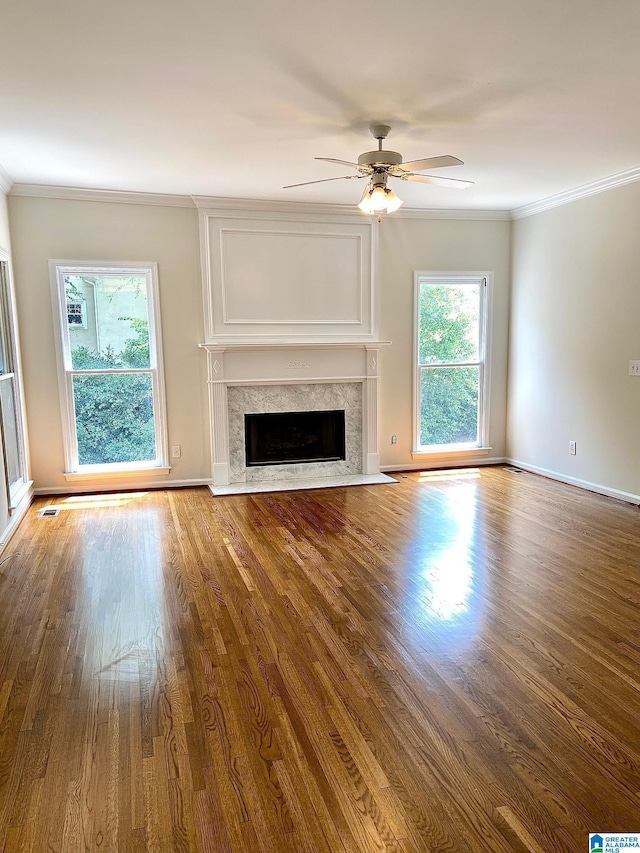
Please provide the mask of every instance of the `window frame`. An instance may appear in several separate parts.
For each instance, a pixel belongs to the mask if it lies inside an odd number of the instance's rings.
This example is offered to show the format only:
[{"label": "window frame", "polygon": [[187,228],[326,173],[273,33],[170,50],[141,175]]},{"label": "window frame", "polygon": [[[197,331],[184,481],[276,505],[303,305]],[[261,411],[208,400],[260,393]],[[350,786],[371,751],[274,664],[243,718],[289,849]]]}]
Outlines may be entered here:
[{"label": "window frame", "polygon": [[[169,472],[168,438],[157,262],[130,262],[49,260],[54,316],[55,339],[62,426],[65,469],[65,479],[89,479],[135,473],[164,474]],[[72,366],[66,294],[64,279],[67,275],[143,276],[146,280],[150,364],[149,368],[127,368],[108,371],[101,369],[75,370]],[[154,415],[156,459],[148,461],[123,462],[83,465],[79,462],[72,377],[76,375],[101,375],[106,373],[121,374],[147,373],[151,375]]]},{"label": "window frame", "polygon": [[[487,455],[491,449],[488,442],[490,387],[491,316],[492,310],[493,276],[492,271],[465,271],[461,272],[445,271],[415,271],[414,276],[413,371],[413,444],[412,457],[481,456]],[[437,363],[437,367],[450,368],[479,366],[478,423],[478,442],[435,445],[420,445],[421,395],[421,373],[423,367],[434,367],[434,364],[423,364],[419,361],[420,295],[423,284],[431,285],[480,284],[479,325],[479,360],[471,362]]]},{"label": "window frame", "polygon": [[4,371],[0,375],[0,381],[7,382],[11,385],[14,410],[14,423],[19,474],[15,482],[10,483],[6,454],[6,442],[4,418],[4,412],[0,412],[0,437],[1,451],[4,459],[7,506],[9,516],[15,511],[32,483],[30,479],[28,445],[25,424],[25,407],[20,356],[20,349],[17,322],[17,313],[10,255],[0,247],[0,264],[3,268],[4,274],[0,283],[0,322],[3,334],[1,335],[2,359]]}]

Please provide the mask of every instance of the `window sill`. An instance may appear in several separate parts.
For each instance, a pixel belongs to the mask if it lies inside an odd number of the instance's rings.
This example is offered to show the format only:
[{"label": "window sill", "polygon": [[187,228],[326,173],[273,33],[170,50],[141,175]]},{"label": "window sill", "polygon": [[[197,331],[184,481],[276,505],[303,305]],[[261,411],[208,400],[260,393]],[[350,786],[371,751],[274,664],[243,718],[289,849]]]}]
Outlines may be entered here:
[{"label": "window sill", "polygon": [[33,484],[33,480],[30,480],[22,482],[19,488],[12,492],[8,508],[10,516],[16,510],[21,502],[29,491]]},{"label": "window sill", "polygon": [[480,459],[489,455],[492,451],[492,447],[481,447],[471,446],[469,447],[458,447],[455,449],[435,448],[432,450],[416,450],[412,451],[411,455],[413,459],[426,461],[437,462],[457,461],[463,458],[471,460]]},{"label": "window sill", "polygon": [[140,475],[155,476],[163,476],[168,474],[172,470],[170,466],[164,466],[142,467],[135,467],[111,468],[96,467],[85,470],[73,472],[64,472],[64,476],[67,481],[72,482],[99,480],[106,479],[121,479],[125,477],[140,477]]}]

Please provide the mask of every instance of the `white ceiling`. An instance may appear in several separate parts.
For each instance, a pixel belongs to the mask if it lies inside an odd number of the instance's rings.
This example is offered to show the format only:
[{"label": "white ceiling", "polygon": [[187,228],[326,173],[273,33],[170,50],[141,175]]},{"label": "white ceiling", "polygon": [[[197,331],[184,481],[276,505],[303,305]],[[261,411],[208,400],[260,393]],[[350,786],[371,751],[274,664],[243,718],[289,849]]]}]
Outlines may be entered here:
[{"label": "white ceiling", "polygon": [[466,164],[433,172],[476,182],[467,191],[393,182],[408,208],[511,209],[640,166],[640,3],[636,0],[454,0],[436,3],[431,0],[323,0],[322,4],[293,0],[24,0],[3,0],[0,60],[0,164],[15,183],[278,200],[356,204],[363,182],[337,181],[284,191],[282,185],[348,174],[342,167],[314,161],[315,155],[350,160],[377,146],[366,128],[373,119],[393,126],[385,147],[400,151],[406,160],[450,153]]}]

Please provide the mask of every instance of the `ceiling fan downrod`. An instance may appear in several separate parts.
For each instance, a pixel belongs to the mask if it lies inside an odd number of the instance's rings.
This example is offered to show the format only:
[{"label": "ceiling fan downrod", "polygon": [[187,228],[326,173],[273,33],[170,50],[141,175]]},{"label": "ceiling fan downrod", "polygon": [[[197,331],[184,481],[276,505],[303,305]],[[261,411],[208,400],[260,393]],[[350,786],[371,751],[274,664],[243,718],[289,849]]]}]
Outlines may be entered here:
[{"label": "ceiling fan downrod", "polygon": [[374,138],[378,140],[379,146],[379,150],[382,150],[382,142],[388,135],[391,129],[391,127],[387,125],[379,124],[381,125],[370,125],[369,127],[370,131]]},{"label": "ceiling fan downrod", "polygon": [[386,166],[384,167],[400,166],[402,163],[402,156],[397,152],[384,150],[382,146],[384,140],[392,129],[387,125],[370,125],[370,131],[374,137],[378,140],[378,149],[374,151],[365,152],[358,157],[357,165],[367,167]]}]

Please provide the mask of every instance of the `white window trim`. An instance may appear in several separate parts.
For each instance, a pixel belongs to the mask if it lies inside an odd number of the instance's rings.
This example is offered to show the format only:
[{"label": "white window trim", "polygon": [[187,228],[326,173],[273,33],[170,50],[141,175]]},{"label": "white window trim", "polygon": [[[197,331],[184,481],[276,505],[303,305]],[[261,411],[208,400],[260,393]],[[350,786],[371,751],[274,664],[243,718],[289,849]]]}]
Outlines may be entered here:
[{"label": "white window trim", "polygon": [[[171,470],[169,464],[166,406],[157,262],[143,262],[78,261],[54,259],[49,261],[50,278],[54,316],[55,342],[61,410],[65,468],[64,475],[66,480],[89,480],[133,474],[142,472],[153,475],[162,475]],[[64,276],[79,274],[106,275],[142,275],[146,277],[150,321],[149,334],[151,372],[154,397],[154,419],[156,435],[156,460],[152,462],[112,463],[101,465],[80,465],[78,461],[77,439],[74,412],[70,348],[67,344],[68,339],[68,324]],[[137,372],[133,369],[119,372]]]},{"label": "white window trim", "polygon": [[8,500],[8,510],[10,514],[16,509],[32,484],[29,467],[29,451],[25,420],[26,408],[22,378],[22,369],[18,328],[16,302],[10,254],[0,247],[0,262],[6,263],[6,289],[7,329],[8,339],[5,343],[10,349],[11,359],[13,366],[14,388],[14,399],[18,445],[22,477],[20,481],[15,484],[13,489],[9,489]]},{"label": "white window trim", "polygon": [[[491,343],[491,328],[493,285],[493,271],[415,271],[414,276],[413,350],[413,443],[412,458],[444,462],[461,458],[470,459],[481,458],[489,454],[491,450],[488,441],[490,403]],[[480,326],[482,350],[480,354],[481,370],[481,391],[479,403],[479,443],[452,444],[428,447],[420,445],[420,379],[419,356],[419,297],[421,284],[438,282],[450,284],[484,282],[484,296],[480,301]]]}]

